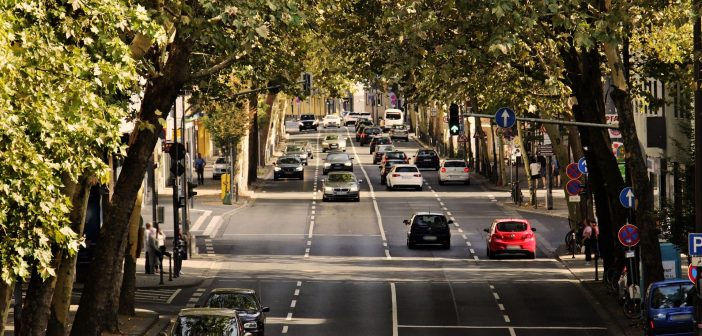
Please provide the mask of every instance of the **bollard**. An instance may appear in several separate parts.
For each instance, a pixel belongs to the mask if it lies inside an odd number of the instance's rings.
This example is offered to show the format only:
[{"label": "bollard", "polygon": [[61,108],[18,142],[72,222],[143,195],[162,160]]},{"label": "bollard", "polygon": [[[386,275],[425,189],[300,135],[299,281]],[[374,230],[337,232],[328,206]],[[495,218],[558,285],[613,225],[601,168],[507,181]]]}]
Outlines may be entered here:
[{"label": "bollard", "polygon": [[572,241],[571,245],[572,255],[572,259],[575,259],[575,255],[576,251],[575,251],[577,247],[577,243],[576,239],[577,239],[575,231],[573,231],[571,235],[572,235]]},{"label": "bollard", "polygon": [[163,264],[161,260],[161,264],[159,268],[160,274],[159,286],[160,285],[164,285],[163,272]]}]

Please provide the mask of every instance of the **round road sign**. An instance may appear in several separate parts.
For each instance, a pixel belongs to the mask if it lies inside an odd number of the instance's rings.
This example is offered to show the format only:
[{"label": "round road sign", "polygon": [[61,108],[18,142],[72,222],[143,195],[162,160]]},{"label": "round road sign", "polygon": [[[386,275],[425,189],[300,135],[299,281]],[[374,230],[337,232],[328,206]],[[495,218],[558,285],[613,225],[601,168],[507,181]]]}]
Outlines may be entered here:
[{"label": "round road sign", "polygon": [[631,224],[627,224],[622,226],[618,232],[617,236],[619,240],[622,245],[628,247],[632,247],[638,244],[640,240],[639,229],[635,226]]},{"label": "round road sign", "polygon": [[581,184],[579,180],[570,180],[566,185],[566,190],[569,195],[573,196],[578,195],[581,191],[582,189]]},{"label": "round road sign", "polygon": [[514,111],[508,107],[503,107],[498,109],[495,115],[495,121],[498,126],[502,128],[511,128],[516,122],[516,115]]},{"label": "round road sign", "polygon": [[633,192],[631,187],[626,187],[621,190],[619,197],[620,203],[626,208],[631,208],[634,206],[635,200],[635,196]]},{"label": "round road sign", "polygon": [[689,265],[688,268],[688,277],[690,281],[694,284],[696,284],[697,276],[698,269],[696,265]]},{"label": "round road sign", "polygon": [[570,163],[566,168],[566,172],[568,177],[574,180],[579,179],[582,175],[582,174],[579,169],[577,163]]},{"label": "round road sign", "polygon": [[578,160],[578,169],[584,174],[588,174],[587,164],[585,156]]}]

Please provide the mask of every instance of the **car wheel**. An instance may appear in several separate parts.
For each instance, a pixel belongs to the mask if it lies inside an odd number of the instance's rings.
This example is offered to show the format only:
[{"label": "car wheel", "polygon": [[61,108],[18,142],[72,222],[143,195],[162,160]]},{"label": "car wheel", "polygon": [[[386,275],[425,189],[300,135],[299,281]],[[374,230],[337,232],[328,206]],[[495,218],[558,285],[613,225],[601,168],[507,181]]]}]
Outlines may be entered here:
[{"label": "car wheel", "polygon": [[440,185],[444,185],[446,183],[440,179],[438,181],[439,186]]},{"label": "car wheel", "polygon": [[527,258],[530,259],[535,259],[535,252],[528,252],[527,254]]},{"label": "car wheel", "polygon": [[279,179],[279,177],[274,175],[274,181],[278,181]]},{"label": "car wheel", "polygon": [[382,185],[386,185],[386,180],[382,178],[381,177],[380,184]]},{"label": "car wheel", "polygon": [[353,200],[356,202],[360,202],[360,195],[359,197],[357,197]]},{"label": "car wheel", "polygon": [[300,174],[299,177],[300,180],[304,180],[304,173],[302,174]]},{"label": "car wheel", "polygon": [[327,202],[328,200],[328,199],[324,194],[323,196],[322,202],[323,200],[323,202]]},{"label": "car wheel", "polygon": [[450,242],[448,243],[443,244],[442,248],[447,250],[451,248]]},{"label": "car wheel", "polygon": [[405,140],[404,138],[405,142],[409,142],[409,138],[405,138]]}]

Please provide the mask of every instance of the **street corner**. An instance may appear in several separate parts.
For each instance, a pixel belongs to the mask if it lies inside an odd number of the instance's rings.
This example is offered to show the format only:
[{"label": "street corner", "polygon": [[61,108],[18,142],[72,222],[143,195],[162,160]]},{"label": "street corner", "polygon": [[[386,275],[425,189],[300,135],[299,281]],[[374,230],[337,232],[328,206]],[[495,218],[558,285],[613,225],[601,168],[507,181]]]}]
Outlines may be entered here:
[{"label": "street corner", "polygon": [[[181,272],[177,278],[172,272],[173,268],[170,264],[163,269],[163,279],[160,272],[156,272],[152,274],[145,274],[144,258],[139,258],[137,264],[136,283],[136,288],[139,289],[179,288],[183,288],[199,286],[209,275],[214,265],[215,261],[208,258],[192,257],[183,261]],[[164,264],[167,264],[166,260],[164,258]]]},{"label": "street corner", "polygon": [[[151,310],[136,308],[134,316],[126,315],[118,315],[118,320],[119,332],[102,332],[102,336],[123,335],[138,336],[150,334],[150,331],[156,328],[161,317],[157,312]],[[166,326],[162,326],[160,330],[154,333],[156,335]]]}]

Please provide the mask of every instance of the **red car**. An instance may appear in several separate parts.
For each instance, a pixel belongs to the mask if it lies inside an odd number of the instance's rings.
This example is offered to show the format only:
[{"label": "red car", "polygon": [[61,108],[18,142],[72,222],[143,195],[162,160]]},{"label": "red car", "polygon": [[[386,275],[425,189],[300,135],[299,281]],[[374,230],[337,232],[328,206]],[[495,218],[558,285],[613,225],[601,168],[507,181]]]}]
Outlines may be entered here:
[{"label": "red car", "polygon": [[536,239],[534,234],[535,230],[526,219],[508,219],[496,219],[492,224],[490,229],[483,229],[488,233],[487,238],[487,256],[491,259],[501,254],[524,254],[531,259],[535,259],[536,243]]}]

